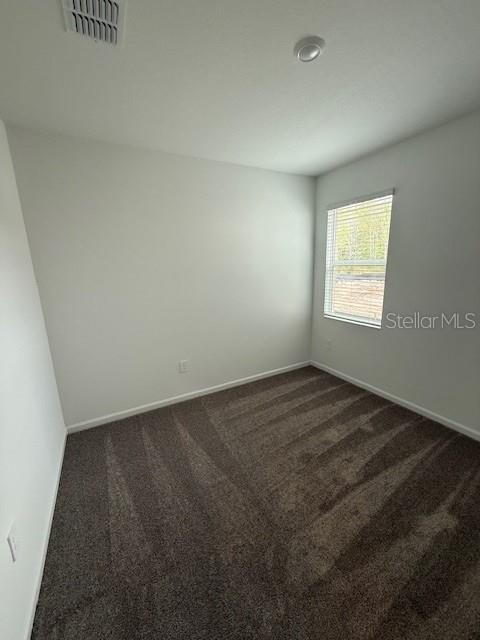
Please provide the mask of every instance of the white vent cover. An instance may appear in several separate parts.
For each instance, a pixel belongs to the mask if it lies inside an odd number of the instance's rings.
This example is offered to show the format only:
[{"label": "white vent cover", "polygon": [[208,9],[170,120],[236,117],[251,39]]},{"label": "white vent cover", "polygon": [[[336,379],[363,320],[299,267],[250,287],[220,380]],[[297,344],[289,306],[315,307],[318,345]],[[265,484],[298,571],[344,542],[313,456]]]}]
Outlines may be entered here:
[{"label": "white vent cover", "polygon": [[74,32],[92,39],[114,45],[120,44],[123,38],[126,4],[126,0],[62,0],[66,30]]}]

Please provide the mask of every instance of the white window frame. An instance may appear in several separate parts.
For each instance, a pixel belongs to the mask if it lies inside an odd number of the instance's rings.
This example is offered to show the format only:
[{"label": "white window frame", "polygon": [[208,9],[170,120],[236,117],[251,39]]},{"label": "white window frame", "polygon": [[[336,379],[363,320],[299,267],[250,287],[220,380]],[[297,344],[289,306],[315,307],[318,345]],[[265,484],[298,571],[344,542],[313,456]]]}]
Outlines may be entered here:
[{"label": "white window frame", "polygon": [[[392,188],[384,191],[363,196],[327,206],[326,235],[325,283],[324,294],[324,317],[330,319],[373,328],[378,329],[382,329],[383,311],[379,321],[359,317],[346,314],[335,313],[331,312],[334,271],[334,267],[340,264],[352,264],[349,262],[336,262],[331,252],[335,252],[335,235],[332,242],[328,242],[330,221],[332,215],[336,215],[336,210],[348,206],[362,203],[367,201],[390,196],[392,197],[391,216],[393,211],[393,198],[396,191]],[[387,252],[385,260],[376,260],[356,261],[355,264],[376,265],[385,265],[385,269],[384,292],[386,284],[386,276],[388,259],[389,239],[387,242]],[[336,223],[333,229],[333,233],[336,234]],[[389,235],[391,224],[391,217],[390,219]]]}]

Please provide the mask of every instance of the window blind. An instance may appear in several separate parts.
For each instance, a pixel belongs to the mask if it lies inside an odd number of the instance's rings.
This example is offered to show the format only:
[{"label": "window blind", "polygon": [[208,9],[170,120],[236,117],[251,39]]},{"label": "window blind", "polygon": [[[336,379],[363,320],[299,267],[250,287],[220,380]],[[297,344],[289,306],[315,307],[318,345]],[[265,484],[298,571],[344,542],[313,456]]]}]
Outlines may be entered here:
[{"label": "window blind", "polygon": [[349,321],[381,327],[384,294],[393,191],[334,207],[328,209],[327,228],[324,312],[326,316]]}]

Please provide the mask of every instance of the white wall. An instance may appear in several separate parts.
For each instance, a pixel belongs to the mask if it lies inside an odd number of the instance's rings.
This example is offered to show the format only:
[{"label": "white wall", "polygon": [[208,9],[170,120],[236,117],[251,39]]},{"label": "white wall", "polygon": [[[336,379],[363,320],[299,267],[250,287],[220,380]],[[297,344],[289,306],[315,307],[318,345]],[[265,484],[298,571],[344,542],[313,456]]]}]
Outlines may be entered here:
[{"label": "white wall", "polygon": [[472,115],[398,144],[331,172],[318,180],[313,333],[312,359],[467,427],[480,431],[480,327],[472,331],[377,329],[349,324],[323,317],[326,216],[327,205],[395,186],[383,316],[390,312],[430,314],[476,312],[480,319],[480,112]]},{"label": "white wall", "polygon": [[[309,359],[311,313],[314,179],[67,137],[40,134],[9,127],[9,135],[32,254],[39,285],[66,422],[70,425]],[[189,359],[190,372],[177,374],[177,361]]]},{"label": "white wall", "polygon": [[[34,275],[4,125],[0,122],[0,473],[0,639],[5,640],[24,640],[29,632],[44,556],[59,470],[62,458],[65,432],[36,283]],[[6,539],[13,521],[18,535],[19,557],[14,565],[11,560]]]}]

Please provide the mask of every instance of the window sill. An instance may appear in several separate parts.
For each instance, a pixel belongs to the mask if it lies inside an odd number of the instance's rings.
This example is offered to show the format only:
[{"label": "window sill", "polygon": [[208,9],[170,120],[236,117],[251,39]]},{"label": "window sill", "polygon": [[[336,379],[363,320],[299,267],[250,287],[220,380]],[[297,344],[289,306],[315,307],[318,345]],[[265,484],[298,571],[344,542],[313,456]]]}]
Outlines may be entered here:
[{"label": "window sill", "polygon": [[346,316],[328,314],[324,313],[325,318],[339,321],[347,323],[352,324],[363,326],[375,329],[382,329],[381,322],[377,323]]}]

